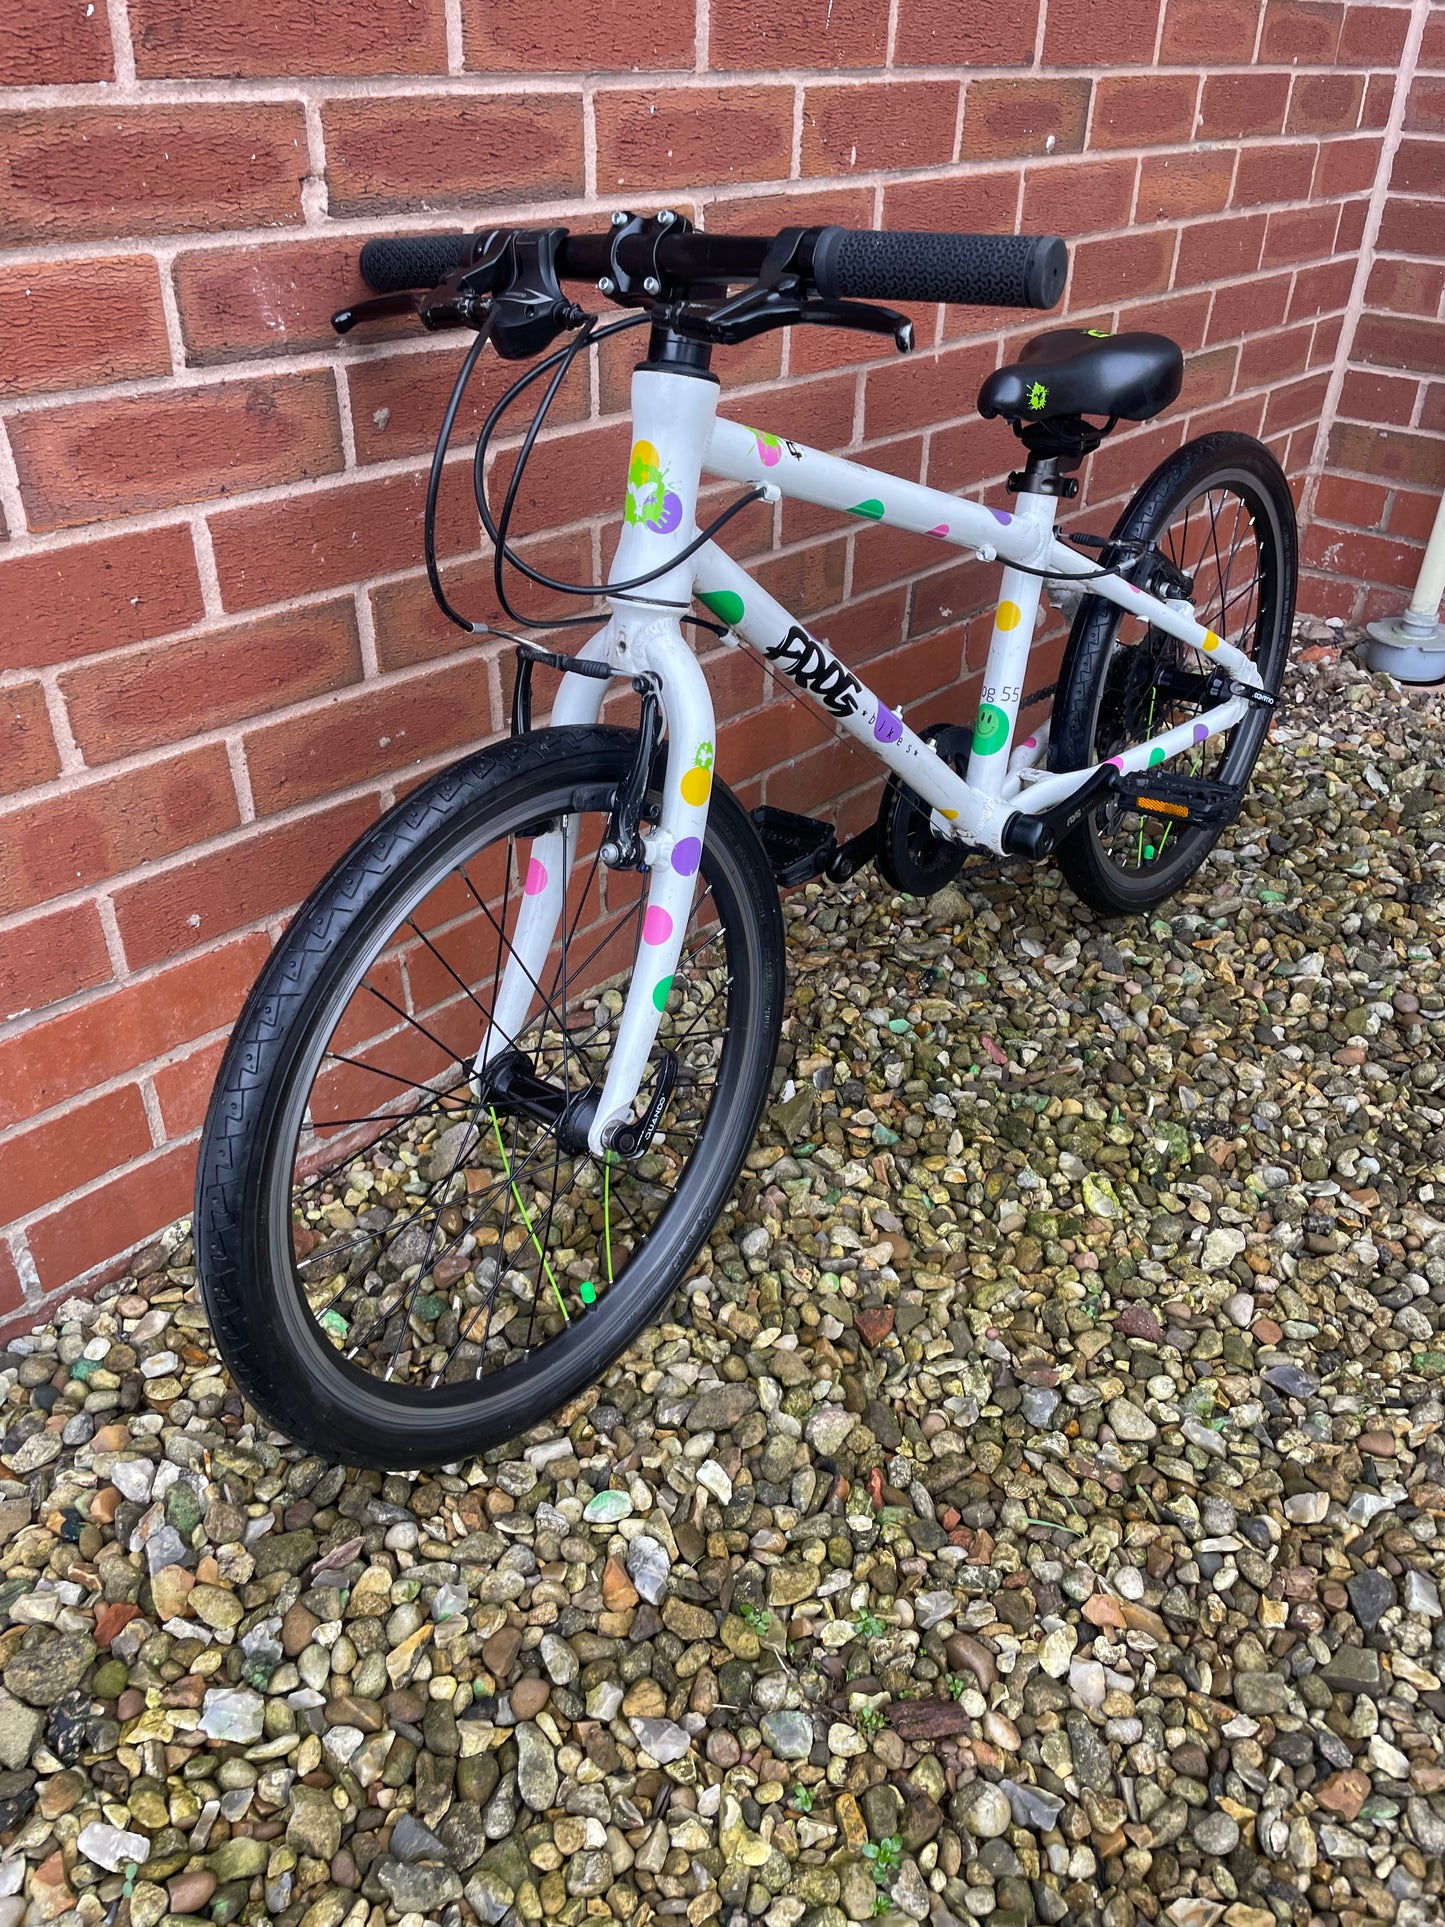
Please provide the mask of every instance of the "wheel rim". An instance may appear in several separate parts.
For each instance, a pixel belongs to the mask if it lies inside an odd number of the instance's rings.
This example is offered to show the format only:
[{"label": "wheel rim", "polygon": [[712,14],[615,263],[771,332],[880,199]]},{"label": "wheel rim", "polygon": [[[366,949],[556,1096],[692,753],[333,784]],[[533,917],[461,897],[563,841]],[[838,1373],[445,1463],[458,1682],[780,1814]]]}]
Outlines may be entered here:
[{"label": "wheel rim", "polygon": [[[556,1378],[569,1353],[608,1342],[682,1242],[696,1213],[675,1208],[703,1175],[699,1159],[719,1134],[734,1083],[735,885],[711,840],[700,861],[684,945],[638,1105],[666,1051],[674,1053],[678,1074],[657,1134],[639,1159],[605,1162],[562,1144],[563,1132],[512,1105],[509,1092],[473,1083],[470,1063],[488,1023],[528,872],[530,832],[553,817],[534,800],[497,817],[493,831],[415,881],[383,919],[362,961],[336,984],[289,1080],[273,1154],[271,1258],[294,1282],[281,1311],[312,1357],[391,1405],[452,1410],[483,1395],[507,1397]],[[600,864],[604,809],[572,811],[580,834],[565,914],[526,1023],[513,1040],[536,1080],[580,1095],[603,1079],[645,900],[645,878]]]},{"label": "wheel rim", "polygon": [[[1283,668],[1282,533],[1276,507],[1254,477],[1242,471],[1224,471],[1186,490],[1170,508],[1154,544],[1173,566],[1191,579],[1196,619],[1255,661],[1266,689],[1277,690]],[[1091,759],[1100,762],[1200,713],[1206,704],[1159,692],[1159,674],[1174,669],[1197,672],[1202,665],[1194,650],[1120,610],[1115,618],[1105,673],[1100,677],[1091,728]],[[1219,833],[1205,826],[1183,829],[1166,817],[1141,812],[1117,797],[1102,804],[1092,817],[1093,840],[1119,886],[1153,896],[1168,893],[1201,859]],[[1229,783],[1241,781],[1249,774],[1268,725],[1267,712],[1252,711],[1232,730],[1153,766],[1164,772]]]}]

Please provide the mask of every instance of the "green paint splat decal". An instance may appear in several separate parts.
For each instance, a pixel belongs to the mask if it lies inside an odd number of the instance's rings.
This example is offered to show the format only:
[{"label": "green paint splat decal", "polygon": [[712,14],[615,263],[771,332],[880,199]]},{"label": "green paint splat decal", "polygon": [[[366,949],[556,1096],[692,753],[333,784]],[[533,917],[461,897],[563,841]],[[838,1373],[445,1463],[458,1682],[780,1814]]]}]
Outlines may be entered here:
[{"label": "green paint splat decal", "polygon": [[729,591],[705,592],[699,591],[696,598],[721,620],[730,625],[736,625],[744,618],[744,606],[742,598],[734,592]]},{"label": "green paint splat decal", "polygon": [[1035,382],[1031,387],[1028,404],[1031,410],[1036,412],[1046,407],[1049,391],[1045,385]]},{"label": "green paint splat decal", "polygon": [[657,983],[652,994],[655,1007],[660,1011],[665,1011],[667,1000],[673,981],[673,976],[670,975]]},{"label": "green paint splat decal", "polygon": [[972,748],[975,754],[992,755],[1001,750],[1008,739],[1009,725],[1007,715],[995,705],[984,703],[980,708],[975,726]]},{"label": "green paint splat decal", "polygon": [[851,507],[847,512],[868,519],[877,521],[882,519],[885,513],[885,509],[883,503],[875,498],[869,498]]},{"label": "green paint splat decal", "polygon": [[1105,339],[1112,338],[1112,332],[1105,330],[1092,328],[1085,331],[1088,337],[1098,339]]}]

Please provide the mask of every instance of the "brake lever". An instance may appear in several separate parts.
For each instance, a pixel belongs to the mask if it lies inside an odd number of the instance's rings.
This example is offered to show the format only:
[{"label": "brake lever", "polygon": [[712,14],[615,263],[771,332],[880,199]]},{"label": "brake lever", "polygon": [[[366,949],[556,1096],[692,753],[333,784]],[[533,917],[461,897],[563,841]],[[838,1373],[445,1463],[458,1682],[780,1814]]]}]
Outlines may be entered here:
[{"label": "brake lever", "polygon": [[401,290],[361,300],[333,314],[330,324],[338,334],[347,334],[357,325],[402,314],[417,314],[422,296],[421,291]]}]

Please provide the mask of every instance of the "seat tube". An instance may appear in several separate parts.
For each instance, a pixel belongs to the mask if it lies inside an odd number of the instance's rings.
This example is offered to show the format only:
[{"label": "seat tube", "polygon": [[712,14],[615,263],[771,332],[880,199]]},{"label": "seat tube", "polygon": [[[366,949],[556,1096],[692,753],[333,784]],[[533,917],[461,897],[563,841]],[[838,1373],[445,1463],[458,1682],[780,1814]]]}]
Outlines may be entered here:
[{"label": "seat tube", "polygon": [[[966,777],[970,786],[989,796],[1002,795],[1029,657],[1034,638],[1042,585],[1040,577],[1008,566],[1004,568],[980,695],[980,704]],[[1042,555],[1053,532],[1054,496],[1031,492],[1019,494],[1013,520],[1036,528],[1038,551]]]}]

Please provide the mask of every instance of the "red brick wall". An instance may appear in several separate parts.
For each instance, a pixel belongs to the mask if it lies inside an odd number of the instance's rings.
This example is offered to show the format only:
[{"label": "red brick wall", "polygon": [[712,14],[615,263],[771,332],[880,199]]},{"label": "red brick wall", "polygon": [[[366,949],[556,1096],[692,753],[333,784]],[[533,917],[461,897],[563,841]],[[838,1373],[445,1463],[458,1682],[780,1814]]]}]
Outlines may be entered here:
[{"label": "red brick wall", "polygon": [[[1079,509],[1101,528],[1133,480],[1184,436],[1226,423],[1262,433],[1304,481],[1372,218],[1380,214],[1375,319],[1357,319],[1325,514],[1373,529],[1383,517],[1333,471],[1425,484],[1442,420],[1438,355],[1439,253],[1426,198],[1439,190],[1440,14],[1434,15],[1383,209],[1372,198],[1423,7],[1312,0],[821,0],[569,0],[538,10],[481,0],[17,0],[0,54],[0,950],[0,1317],[15,1320],[184,1210],[205,1098],[226,1027],[291,905],[398,788],[503,726],[504,665],[432,612],[419,566],[423,463],[460,347],[397,327],[337,345],[326,316],[360,289],[353,263],[366,234],[487,219],[594,223],[611,206],[671,200],[711,226],[766,230],[789,221],[1059,231],[1075,244],[1068,313],[1091,324],[1167,329],[1190,355],[1185,397],[1161,424],[1119,439],[1096,459]],[[926,311],[910,365],[850,336],[772,337],[719,359],[742,416],[953,489],[997,482],[1014,457],[1010,438],[972,413],[978,379],[1040,323],[1011,314]],[[921,719],[972,715],[989,578],[925,545],[790,506],[736,524],[739,554],[780,546],[763,577]],[[724,772],[752,798],[866,813],[865,772],[801,709],[783,710],[756,667],[729,657],[719,676]],[[621,490],[625,356],[566,399],[528,491],[547,555],[567,573],[603,569],[610,533],[593,513]],[[475,522],[455,485],[442,515],[442,546],[472,607],[488,607]],[[1392,492],[1396,540],[1418,533],[1418,495]],[[1396,396],[1382,418],[1368,382]]]},{"label": "red brick wall", "polygon": [[1304,548],[1308,605],[1321,613],[1359,621],[1398,614],[1412,587],[1445,481],[1445,5],[1417,10],[1368,215],[1366,238],[1313,465],[1310,526]]}]

